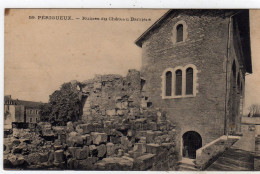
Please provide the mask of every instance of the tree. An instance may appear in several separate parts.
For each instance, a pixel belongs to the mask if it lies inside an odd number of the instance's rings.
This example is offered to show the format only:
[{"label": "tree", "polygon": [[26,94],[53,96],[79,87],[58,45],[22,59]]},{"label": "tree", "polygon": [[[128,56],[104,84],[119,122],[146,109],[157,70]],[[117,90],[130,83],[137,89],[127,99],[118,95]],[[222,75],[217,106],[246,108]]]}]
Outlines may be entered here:
[{"label": "tree", "polygon": [[260,105],[256,104],[253,104],[248,108],[250,116],[253,117],[260,117]]},{"label": "tree", "polygon": [[65,125],[69,121],[75,121],[79,119],[81,104],[81,100],[80,93],[77,89],[76,86],[70,83],[65,83],[61,86],[60,90],[56,90],[51,96],[50,94],[49,102],[46,104],[41,106],[40,110],[41,118],[42,121],[47,121],[55,125]]}]

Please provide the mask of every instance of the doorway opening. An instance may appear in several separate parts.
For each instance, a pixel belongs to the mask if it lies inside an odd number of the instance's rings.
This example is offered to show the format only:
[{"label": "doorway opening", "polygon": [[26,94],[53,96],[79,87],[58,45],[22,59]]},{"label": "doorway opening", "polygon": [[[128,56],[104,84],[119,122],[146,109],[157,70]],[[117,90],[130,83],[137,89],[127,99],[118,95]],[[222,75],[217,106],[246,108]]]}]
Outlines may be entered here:
[{"label": "doorway opening", "polygon": [[202,147],[202,139],[199,133],[198,133],[194,131],[189,131],[185,133],[184,133],[182,137],[183,143],[183,157],[192,159],[196,159],[196,150],[197,150]]}]

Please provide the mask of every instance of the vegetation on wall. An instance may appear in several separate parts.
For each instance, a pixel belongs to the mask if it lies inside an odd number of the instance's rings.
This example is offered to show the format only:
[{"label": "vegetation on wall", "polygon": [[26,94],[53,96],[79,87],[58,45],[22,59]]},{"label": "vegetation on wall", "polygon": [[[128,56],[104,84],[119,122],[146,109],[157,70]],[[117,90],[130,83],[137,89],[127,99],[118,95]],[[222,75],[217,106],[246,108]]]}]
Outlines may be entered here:
[{"label": "vegetation on wall", "polygon": [[76,86],[69,82],[70,83],[65,83],[61,86],[60,90],[56,90],[50,95],[49,102],[40,106],[40,111],[41,121],[45,121],[49,122],[54,125],[65,125],[69,121],[74,121],[78,120],[80,115],[81,101],[81,97],[80,93],[77,89]]}]

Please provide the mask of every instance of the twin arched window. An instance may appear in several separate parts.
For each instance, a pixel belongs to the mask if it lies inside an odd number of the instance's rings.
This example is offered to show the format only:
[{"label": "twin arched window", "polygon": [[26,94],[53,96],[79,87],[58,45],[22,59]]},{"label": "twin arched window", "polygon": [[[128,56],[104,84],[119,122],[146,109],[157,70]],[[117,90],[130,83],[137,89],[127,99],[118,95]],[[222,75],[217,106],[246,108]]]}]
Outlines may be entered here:
[{"label": "twin arched window", "polygon": [[194,68],[190,67],[186,68],[179,68],[174,71],[168,70],[164,75],[164,79],[165,86],[164,91],[163,89],[164,95],[162,96],[168,97],[172,97],[187,96],[194,95],[194,77],[196,77],[194,73]]}]

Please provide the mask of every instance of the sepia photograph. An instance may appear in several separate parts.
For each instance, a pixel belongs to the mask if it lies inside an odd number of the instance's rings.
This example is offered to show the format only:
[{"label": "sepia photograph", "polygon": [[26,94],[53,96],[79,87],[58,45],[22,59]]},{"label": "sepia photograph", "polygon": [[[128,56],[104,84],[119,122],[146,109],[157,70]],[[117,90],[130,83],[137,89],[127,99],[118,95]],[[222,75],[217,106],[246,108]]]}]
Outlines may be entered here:
[{"label": "sepia photograph", "polygon": [[4,73],[3,166],[5,171],[37,170],[60,171],[178,171],[260,171],[260,56],[260,10],[244,9],[75,9],[25,9],[6,8],[4,12]]}]

